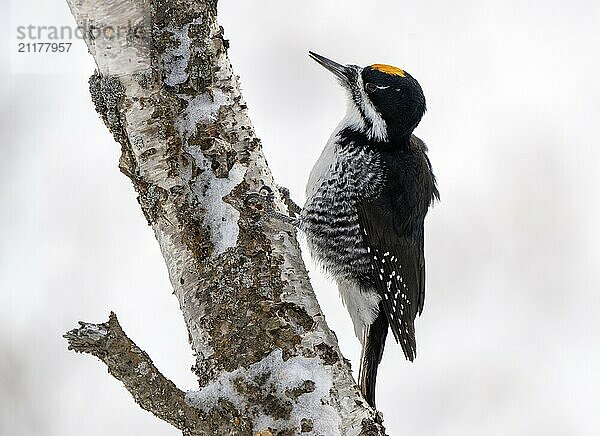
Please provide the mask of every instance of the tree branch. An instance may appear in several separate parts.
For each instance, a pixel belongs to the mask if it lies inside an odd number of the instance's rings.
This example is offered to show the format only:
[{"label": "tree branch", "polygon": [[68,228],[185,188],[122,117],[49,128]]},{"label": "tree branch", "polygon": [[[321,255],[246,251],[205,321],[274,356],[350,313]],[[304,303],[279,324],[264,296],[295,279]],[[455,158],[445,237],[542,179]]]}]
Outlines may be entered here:
[{"label": "tree branch", "polygon": [[98,358],[107,365],[109,373],[124,384],[135,400],[143,409],[148,411],[179,429],[190,429],[195,427],[200,417],[199,410],[191,406],[185,401],[185,393],[177,388],[173,382],[164,377],[154,365],[148,355],[126,336],[119,323],[115,314],[111,312],[109,319],[106,323],[96,324],[80,322],[80,327],[67,332],[64,336],[68,341],[69,349],[77,352],[90,354]]},{"label": "tree branch", "polygon": [[[266,432],[273,434],[384,435],[378,414],[366,404],[355,385],[348,362],[341,356],[335,335],[328,329],[311,287],[293,228],[284,223],[263,222],[264,208],[250,194],[267,185],[275,194],[275,209],[286,213],[286,205],[276,186],[250,122],[237,80],[227,56],[228,42],[216,20],[216,0],[67,0],[77,23],[84,28],[86,42],[98,68],[90,80],[90,89],[96,109],[123,150],[118,167],[131,179],[145,217],[157,237],[196,357],[195,369],[201,389],[187,395],[187,401],[199,409],[198,421],[210,421],[210,431],[201,425],[194,427],[198,434],[243,434]],[[139,399],[153,397],[150,385],[148,391],[132,395],[156,415],[151,403],[142,403]],[[114,350],[108,354],[123,359],[130,356]],[[172,386],[173,402],[182,401]]]}]

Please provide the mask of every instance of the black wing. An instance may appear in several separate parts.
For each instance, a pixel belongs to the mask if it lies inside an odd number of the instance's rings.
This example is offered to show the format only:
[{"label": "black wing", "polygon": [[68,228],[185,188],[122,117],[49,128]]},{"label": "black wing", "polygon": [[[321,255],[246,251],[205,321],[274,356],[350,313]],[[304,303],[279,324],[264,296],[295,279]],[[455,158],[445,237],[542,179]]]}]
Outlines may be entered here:
[{"label": "black wing", "polygon": [[415,316],[423,311],[425,292],[424,219],[429,205],[438,195],[433,174],[425,152],[424,144],[419,140],[421,147],[411,154],[399,156],[389,156],[386,163],[387,176],[386,189],[376,198],[365,200],[359,205],[359,219],[364,235],[364,240],[372,259],[370,279],[381,296],[384,310],[389,324],[396,340],[401,345],[407,359],[412,361],[416,355],[416,346],[414,326]]},{"label": "black wing", "polygon": [[381,302],[389,324],[396,340],[401,344],[406,358],[412,361],[416,354],[416,347],[414,327],[414,321],[416,314],[422,310],[424,299],[425,270],[422,237],[416,241],[398,234],[394,221],[394,215],[373,203],[364,203],[360,209],[359,217],[365,234],[364,238],[372,259],[372,271],[370,275],[371,279],[382,298]]}]

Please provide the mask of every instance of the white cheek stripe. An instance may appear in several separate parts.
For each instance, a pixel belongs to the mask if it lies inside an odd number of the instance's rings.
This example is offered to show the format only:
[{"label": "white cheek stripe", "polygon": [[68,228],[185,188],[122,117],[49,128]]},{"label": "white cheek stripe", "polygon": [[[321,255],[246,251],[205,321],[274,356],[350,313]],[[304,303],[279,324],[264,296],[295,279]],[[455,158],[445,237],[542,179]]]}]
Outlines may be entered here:
[{"label": "white cheek stripe", "polygon": [[352,95],[349,95],[349,97],[346,114],[344,118],[341,122],[336,130],[336,134],[343,130],[343,129],[347,127],[351,127],[358,131],[362,131],[366,130],[365,122],[362,116],[353,99]]},{"label": "white cheek stripe", "polygon": [[385,122],[370,100],[365,91],[362,76],[362,68],[358,73],[358,80],[357,84],[360,94],[360,101],[359,103],[363,112],[371,125],[367,132],[367,136],[371,139],[378,141],[387,141],[387,127]]}]

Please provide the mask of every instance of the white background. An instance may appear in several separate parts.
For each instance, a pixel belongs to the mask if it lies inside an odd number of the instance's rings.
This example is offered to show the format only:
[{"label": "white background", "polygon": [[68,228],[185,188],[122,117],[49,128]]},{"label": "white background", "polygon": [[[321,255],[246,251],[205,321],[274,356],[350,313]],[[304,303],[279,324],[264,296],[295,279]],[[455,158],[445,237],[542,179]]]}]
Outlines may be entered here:
[{"label": "white background", "polygon": [[[419,357],[412,365],[404,360],[400,348],[389,341],[379,377],[378,402],[390,435],[600,435],[599,243],[598,168],[600,161],[598,122],[600,115],[600,3],[594,1],[466,2],[345,1],[221,0],[221,21],[231,42],[230,56],[241,79],[254,124],[278,183],[290,188],[294,199],[302,204],[304,184],[313,163],[344,110],[343,94],[332,78],[306,56],[309,48],[344,63],[390,63],[406,69],[420,81],[428,100],[428,111],[416,133],[428,142],[443,201],[430,212],[427,225],[428,290],[424,314],[416,323]],[[130,182],[117,171],[119,148],[94,111],[86,86],[94,65],[82,41],[76,40],[70,54],[17,54],[17,25],[73,25],[65,2],[36,0],[2,3],[2,34],[0,152],[0,434],[10,436],[177,435],[175,430],[137,407],[125,390],[96,359],[67,352],[62,334],[80,320],[104,322],[110,310],[117,312],[126,331],[182,389],[193,388],[192,357],[185,330],[154,236],[143,218]],[[349,319],[332,284],[313,267],[311,275],[326,317],[356,369],[359,350]]]}]

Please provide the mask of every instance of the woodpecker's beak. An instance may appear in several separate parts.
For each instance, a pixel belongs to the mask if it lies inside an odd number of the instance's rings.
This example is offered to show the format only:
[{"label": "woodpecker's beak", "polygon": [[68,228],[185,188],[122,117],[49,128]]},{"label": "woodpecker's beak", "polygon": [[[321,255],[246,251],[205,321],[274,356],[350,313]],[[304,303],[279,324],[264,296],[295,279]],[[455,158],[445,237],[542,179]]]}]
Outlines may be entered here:
[{"label": "woodpecker's beak", "polygon": [[337,63],[313,52],[309,50],[309,56],[314,60],[331,72],[338,78],[342,85],[349,86],[351,78],[352,70],[348,67]]}]

